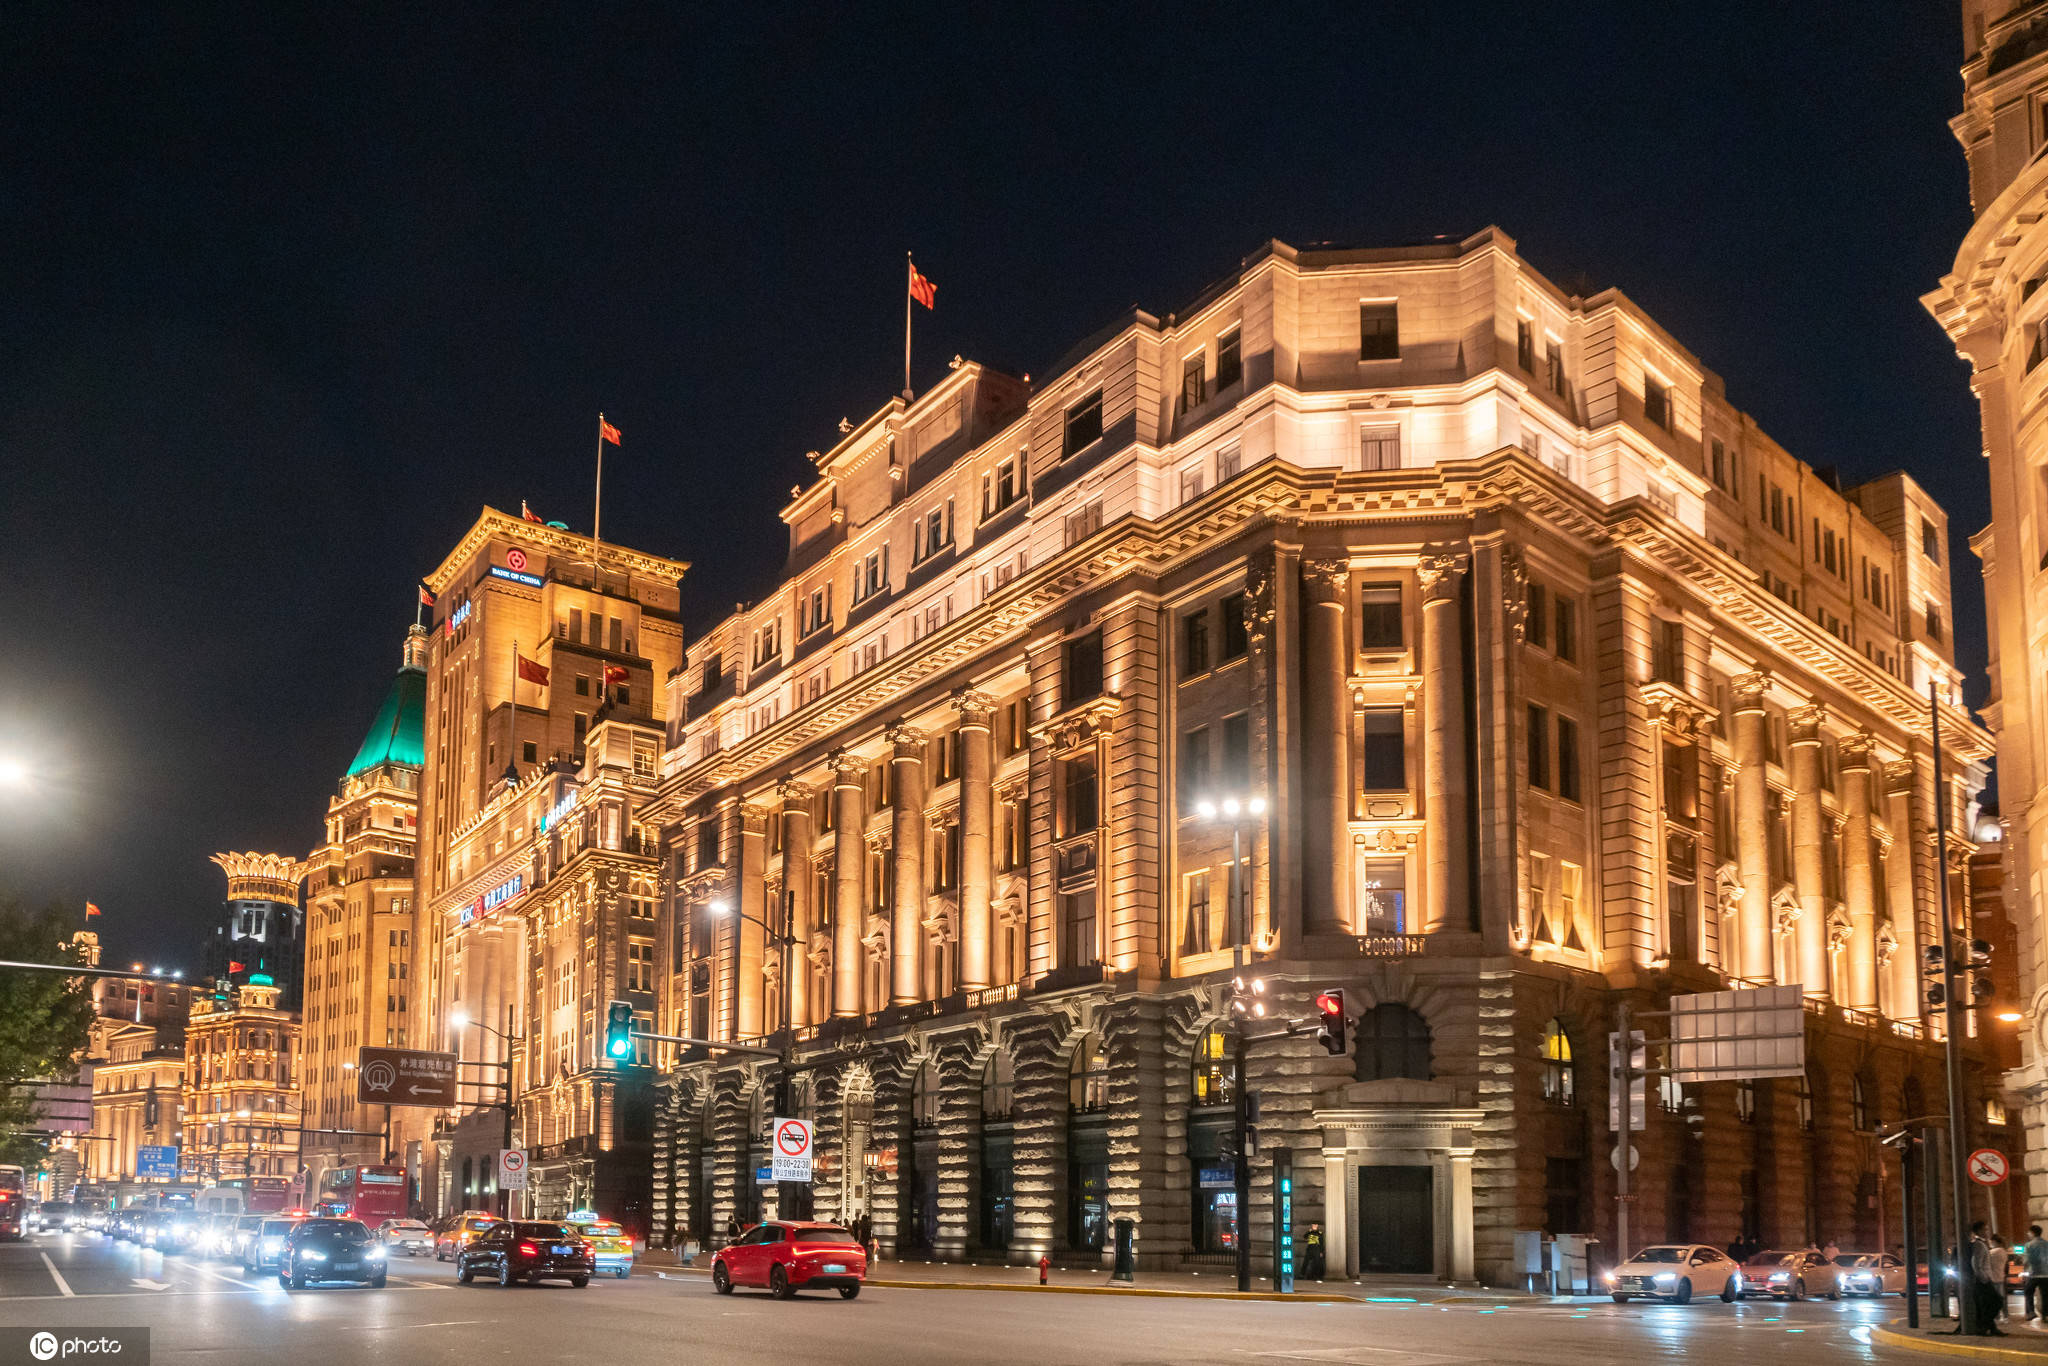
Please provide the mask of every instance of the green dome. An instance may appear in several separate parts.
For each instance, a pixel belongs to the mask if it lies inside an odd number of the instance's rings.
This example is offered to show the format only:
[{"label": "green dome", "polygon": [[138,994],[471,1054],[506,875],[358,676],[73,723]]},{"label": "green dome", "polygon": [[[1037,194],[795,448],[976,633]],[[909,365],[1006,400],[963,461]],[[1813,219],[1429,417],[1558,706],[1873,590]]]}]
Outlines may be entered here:
[{"label": "green dome", "polygon": [[350,777],[385,763],[396,763],[422,768],[424,762],[423,723],[427,676],[422,669],[408,665],[398,671],[361,746],[347,772]]}]

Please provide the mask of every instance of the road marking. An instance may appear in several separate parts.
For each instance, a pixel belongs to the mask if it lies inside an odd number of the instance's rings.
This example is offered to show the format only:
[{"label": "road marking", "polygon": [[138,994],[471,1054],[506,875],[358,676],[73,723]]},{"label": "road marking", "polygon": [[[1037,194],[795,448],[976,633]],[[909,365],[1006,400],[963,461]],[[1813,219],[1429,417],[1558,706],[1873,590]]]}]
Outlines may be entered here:
[{"label": "road marking", "polygon": [[191,1265],[191,1269],[199,1271],[203,1274],[228,1283],[252,1290],[259,1288],[256,1284],[234,1277],[197,1263]]},{"label": "road marking", "polygon": [[39,1255],[45,1266],[63,1297],[75,1297],[75,1294],[46,1253],[39,1251]]},{"label": "road marking", "polygon": [[161,1291],[168,1288],[170,1283],[146,1278],[134,1278],[132,1283],[137,1286],[152,1291]]}]

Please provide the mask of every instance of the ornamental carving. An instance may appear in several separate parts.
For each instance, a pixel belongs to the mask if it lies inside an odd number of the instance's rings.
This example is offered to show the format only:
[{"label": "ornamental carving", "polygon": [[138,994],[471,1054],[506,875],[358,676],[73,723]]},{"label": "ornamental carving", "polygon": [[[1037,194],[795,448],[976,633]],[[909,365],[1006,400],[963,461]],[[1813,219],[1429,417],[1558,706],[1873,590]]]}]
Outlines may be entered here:
[{"label": "ornamental carving", "polygon": [[1829,914],[1826,924],[1826,940],[1829,950],[1838,950],[1847,946],[1852,934],[1852,928],[1846,914],[1838,908]]},{"label": "ornamental carving", "polygon": [[1675,685],[1663,682],[1640,684],[1639,693],[1650,719],[1660,724],[1675,738],[1697,739],[1709,732],[1717,713]]},{"label": "ornamental carving", "polygon": [[1249,641],[1255,646],[1261,646],[1269,640],[1276,617],[1273,567],[1269,558],[1263,558],[1247,563],[1244,602],[1245,625]]},{"label": "ornamental carving", "polygon": [[1788,883],[1780,886],[1771,897],[1772,922],[1774,931],[1781,936],[1792,934],[1804,911],[1792,885]]},{"label": "ornamental carving", "polygon": [[1528,574],[1520,552],[1513,544],[1503,546],[1501,553],[1501,580],[1504,620],[1513,641],[1520,643],[1524,640],[1528,608]]},{"label": "ornamental carving", "polygon": [[1013,804],[1021,803],[1026,799],[1028,792],[1028,778],[1019,775],[994,786],[994,795],[998,801]]},{"label": "ornamental carving", "polygon": [[1000,927],[1009,928],[1020,926],[1025,922],[1025,904],[1023,898],[1017,895],[1005,895],[991,900],[990,907],[995,924]]},{"label": "ornamental carving", "polygon": [[1114,695],[1108,695],[1050,718],[1030,729],[1032,740],[1043,742],[1060,751],[1075,749],[1109,736],[1115,717],[1121,706],[1121,699]]},{"label": "ornamental carving", "polygon": [[1843,772],[1868,769],[1872,755],[1873,736],[1867,731],[1859,731],[1839,739],[1837,743],[1838,768]]},{"label": "ornamental carving", "polygon": [[805,957],[814,969],[828,968],[831,964],[833,947],[830,932],[818,928],[812,932],[805,950]]},{"label": "ornamental carving", "polygon": [[886,919],[880,915],[870,914],[866,919],[861,941],[870,962],[886,962],[889,954],[890,927]]},{"label": "ornamental carving", "polygon": [[1348,587],[1350,571],[1348,561],[1340,558],[1305,559],[1301,562],[1300,571],[1308,599],[1312,602],[1323,604],[1343,604]]},{"label": "ornamental carving", "polygon": [[1458,590],[1458,581],[1469,566],[1469,553],[1461,549],[1437,545],[1425,547],[1419,557],[1417,571],[1422,597],[1425,603],[1455,600]]},{"label": "ornamental carving", "polygon": [[1885,761],[1882,774],[1884,789],[1887,794],[1910,793],[1913,787],[1915,778],[1915,763],[1909,759]]},{"label": "ornamental carving", "polygon": [[816,789],[795,779],[785,778],[777,786],[777,794],[787,814],[801,813],[808,814],[811,803],[817,795]]},{"label": "ornamental carving", "polygon": [[898,720],[887,728],[884,734],[893,746],[895,758],[922,761],[924,747],[929,737],[923,732],[911,726],[904,721]]},{"label": "ornamental carving", "polygon": [[1899,940],[1891,924],[1887,923],[1879,929],[1876,940],[1876,963],[1881,968],[1888,966],[1899,947]]},{"label": "ornamental carving", "polygon": [[1792,744],[1818,743],[1821,737],[1820,731],[1825,715],[1825,709],[1819,704],[1809,704],[1790,710],[1787,714],[1788,728]]},{"label": "ornamental carving", "polygon": [[936,945],[950,944],[958,942],[957,921],[954,909],[949,903],[940,902],[935,904],[931,914],[920,922],[929,941]]},{"label": "ornamental carving", "polygon": [[987,727],[993,717],[996,707],[996,700],[988,694],[967,687],[954,689],[951,700],[960,717],[962,726]]},{"label": "ornamental carving", "polygon": [[1716,872],[1716,899],[1722,916],[1733,916],[1739,912],[1744,888],[1739,867],[1733,860],[1721,864]]},{"label": "ornamental carving", "polygon": [[1730,686],[1738,710],[1751,711],[1762,710],[1770,681],[1768,673],[1762,670],[1755,670],[1737,675],[1731,681]]},{"label": "ornamental carving", "polygon": [[828,759],[841,785],[847,785],[864,780],[868,765],[864,758],[850,749],[842,747],[832,751]]}]

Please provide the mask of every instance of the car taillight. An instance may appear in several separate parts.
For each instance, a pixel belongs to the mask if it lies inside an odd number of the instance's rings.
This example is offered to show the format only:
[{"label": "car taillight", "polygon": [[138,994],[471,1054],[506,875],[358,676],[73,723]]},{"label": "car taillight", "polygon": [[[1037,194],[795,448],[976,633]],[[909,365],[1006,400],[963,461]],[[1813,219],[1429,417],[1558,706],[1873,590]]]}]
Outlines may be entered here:
[{"label": "car taillight", "polygon": [[518,1245],[518,1253],[523,1256],[533,1257],[539,1255],[539,1249],[535,1244],[523,1242]]}]

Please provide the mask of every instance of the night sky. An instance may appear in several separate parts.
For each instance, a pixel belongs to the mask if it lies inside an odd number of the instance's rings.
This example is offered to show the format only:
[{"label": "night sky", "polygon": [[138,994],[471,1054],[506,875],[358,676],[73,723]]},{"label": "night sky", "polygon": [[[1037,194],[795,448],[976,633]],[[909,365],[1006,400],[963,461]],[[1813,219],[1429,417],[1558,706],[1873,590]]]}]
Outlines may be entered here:
[{"label": "night sky", "polygon": [[899,387],[904,250],[938,283],[938,313],[919,317],[920,388],[956,353],[1040,376],[1067,347],[1135,303],[1163,315],[1268,239],[1383,244],[1497,224],[1565,288],[1621,287],[1725,379],[1731,397],[1798,456],[1855,480],[1903,465],[1951,508],[1964,667],[1982,672],[1982,605],[1964,538],[1989,516],[1967,371],[1917,300],[1947,269],[1969,220],[1963,159],[1945,123],[1959,104],[1960,22],[1937,0],[1837,24],[1828,7],[1621,4],[1175,8],[1128,20],[1084,18],[1085,6],[998,18],[955,5],[924,16],[846,5],[832,18],[769,5],[560,7],[418,7],[380,23],[353,6],[6,6],[0,32],[0,749],[30,762],[33,789],[0,797],[0,887],[102,908],[110,952],[194,968],[225,891],[214,850],[304,851],[394,669],[415,586],[487,503],[589,526],[595,415],[602,408],[625,434],[606,470],[605,538],[694,562],[683,600],[692,632],[772,584],[784,547],[776,512],[842,415],[865,416]]}]

